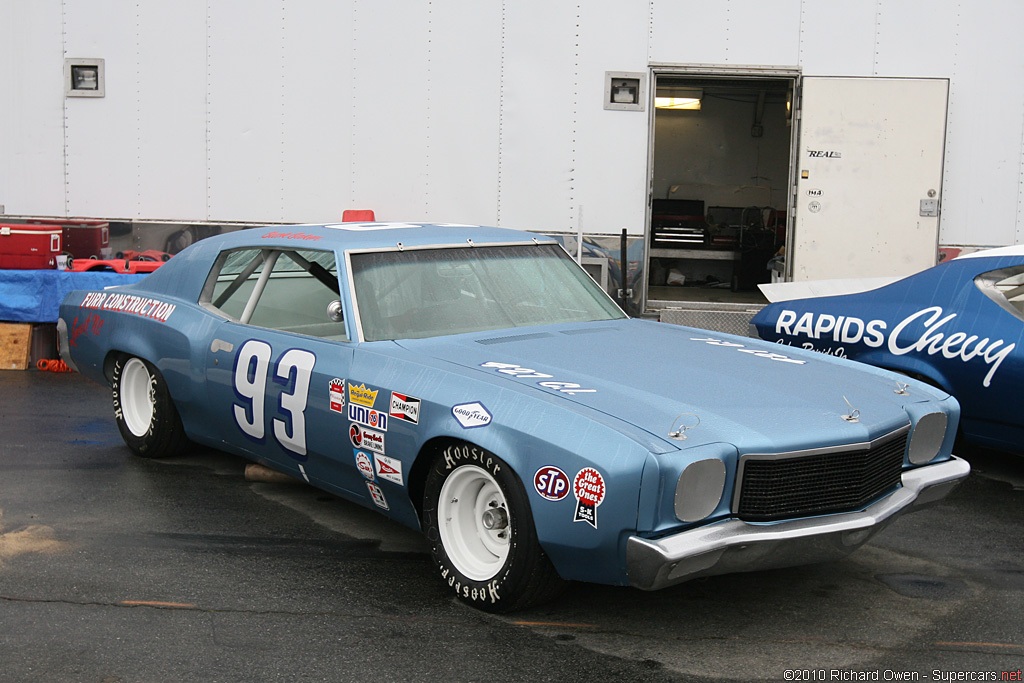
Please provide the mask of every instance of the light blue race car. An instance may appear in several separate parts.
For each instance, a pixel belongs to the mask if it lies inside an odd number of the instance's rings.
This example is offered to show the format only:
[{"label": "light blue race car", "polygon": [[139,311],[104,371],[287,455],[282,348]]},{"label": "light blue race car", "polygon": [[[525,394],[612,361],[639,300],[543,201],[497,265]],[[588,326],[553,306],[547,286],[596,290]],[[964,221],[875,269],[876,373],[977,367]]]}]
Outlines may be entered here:
[{"label": "light blue race car", "polygon": [[1024,380],[1024,247],[1019,246],[974,252],[882,287],[852,294],[777,301],[761,310],[750,322],[762,339],[860,361],[921,379],[956,396],[962,408],[961,430],[970,442],[1024,455],[1024,413],[1020,406],[1020,389]]},{"label": "light blue race car", "polygon": [[108,290],[72,292],[63,303],[58,325],[62,356],[82,373],[112,387],[115,420],[129,448],[143,458],[178,454],[192,442],[236,453],[381,512],[425,534],[443,582],[462,600],[490,611],[510,611],[550,599],[567,579],[657,589],[699,576],[808,563],[849,554],[899,515],[942,499],[970,470],[950,453],[960,409],[952,397],[921,382],[798,349],[654,322],[629,319],[556,242],[544,236],[502,229],[438,224],[348,223],[250,229],[208,238],[188,248],[138,284]]}]

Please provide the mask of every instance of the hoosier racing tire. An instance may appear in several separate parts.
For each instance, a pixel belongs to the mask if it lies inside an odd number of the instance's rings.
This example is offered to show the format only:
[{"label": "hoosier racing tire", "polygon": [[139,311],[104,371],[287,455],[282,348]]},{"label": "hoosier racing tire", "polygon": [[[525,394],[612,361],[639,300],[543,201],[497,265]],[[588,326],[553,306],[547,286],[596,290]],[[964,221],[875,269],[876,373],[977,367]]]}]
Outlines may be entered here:
[{"label": "hoosier racing tire", "polygon": [[112,374],[112,399],[116,421],[120,432],[127,446],[138,456],[148,458],[168,457],[180,453],[188,443],[181,421],[162,376],[152,364],[135,356],[122,356],[115,361]]},{"label": "hoosier racing tire", "polygon": [[460,600],[485,611],[498,613],[514,611],[547,601],[556,596],[564,584],[539,544],[528,499],[522,485],[510,467],[501,459],[483,449],[466,444],[450,444],[436,457],[426,478],[423,505],[424,530],[431,547],[432,557],[442,577]]}]

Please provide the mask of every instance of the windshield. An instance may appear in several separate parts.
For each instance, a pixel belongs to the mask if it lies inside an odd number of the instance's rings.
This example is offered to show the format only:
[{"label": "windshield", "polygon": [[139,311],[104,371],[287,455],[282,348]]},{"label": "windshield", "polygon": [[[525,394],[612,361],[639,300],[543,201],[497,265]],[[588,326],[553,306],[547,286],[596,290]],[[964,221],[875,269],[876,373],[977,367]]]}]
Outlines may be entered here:
[{"label": "windshield", "polygon": [[363,253],[351,254],[352,273],[363,336],[366,341],[413,339],[517,327],[625,318],[624,314],[594,281],[557,245],[524,245],[520,246],[469,247]]}]

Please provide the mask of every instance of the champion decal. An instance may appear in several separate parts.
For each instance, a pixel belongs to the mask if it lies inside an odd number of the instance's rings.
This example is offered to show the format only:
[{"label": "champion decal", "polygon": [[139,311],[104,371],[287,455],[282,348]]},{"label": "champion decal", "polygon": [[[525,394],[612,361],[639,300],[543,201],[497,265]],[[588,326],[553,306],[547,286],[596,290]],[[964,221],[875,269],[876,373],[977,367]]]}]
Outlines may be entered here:
[{"label": "champion decal", "polygon": [[421,399],[396,392],[392,392],[389,411],[389,416],[393,418],[398,419],[414,424],[418,424],[421,406]]}]

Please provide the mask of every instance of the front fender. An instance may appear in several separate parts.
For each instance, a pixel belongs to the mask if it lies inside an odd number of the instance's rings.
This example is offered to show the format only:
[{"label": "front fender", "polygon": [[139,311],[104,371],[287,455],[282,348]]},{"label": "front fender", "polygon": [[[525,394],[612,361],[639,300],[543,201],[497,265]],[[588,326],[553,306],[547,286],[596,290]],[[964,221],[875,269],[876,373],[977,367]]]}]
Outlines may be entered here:
[{"label": "front fender", "polygon": [[[355,355],[351,377],[374,387],[393,388],[422,399],[421,415],[416,429],[388,429],[389,449],[416,453],[415,462],[405,464],[411,473],[425,473],[438,453],[437,445],[456,441],[482,448],[505,461],[522,484],[528,498],[539,541],[560,575],[567,579],[582,579],[611,584],[626,584],[625,539],[636,532],[641,479],[649,450],[616,428],[609,416],[591,417],[587,408],[560,397],[505,379],[500,375],[461,372],[449,364],[404,352],[386,343],[376,343],[381,353],[364,345]],[[598,504],[587,506],[587,493],[573,494],[577,476],[581,483],[589,477],[604,485]],[[410,502],[419,508],[422,479],[410,478],[408,492]],[[452,406],[472,406],[481,414],[471,420],[454,415]],[[564,485],[546,488],[552,477]]]}]

